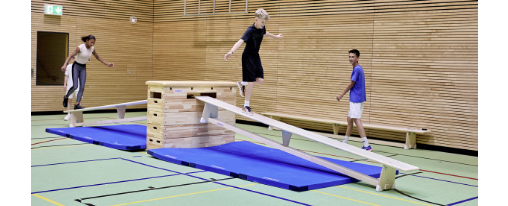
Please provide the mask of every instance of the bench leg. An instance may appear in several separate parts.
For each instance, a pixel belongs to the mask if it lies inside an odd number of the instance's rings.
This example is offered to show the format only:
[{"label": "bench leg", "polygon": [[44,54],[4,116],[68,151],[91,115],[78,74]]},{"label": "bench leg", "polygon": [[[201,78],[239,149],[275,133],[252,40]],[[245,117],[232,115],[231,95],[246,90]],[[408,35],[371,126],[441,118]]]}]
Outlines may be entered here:
[{"label": "bench leg", "polygon": [[379,191],[394,189],[395,187],[395,179],[396,169],[392,167],[384,165],[383,164],[383,169],[382,169],[378,184],[376,187],[376,191],[381,192]]},{"label": "bench leg", "polygon": [[218,107],[214,105],[207,103],[205,103],[205,106],[203,111],[202,116],[200,120],[201,123],[207,123],[207,119],[210,118],[218,118]]},{"label": "bench leg", "polygon": [[116,109],[117,107],[117,111],[119,119],[123,119],[125,115],[126,110],[126,106],[117,106]]},{"label": "bench leg", "polygon": [[70,127],[74,127],[79,126],[78,123],[82,123],[84,122],[83,117],[83,113],[81,112],[72,112],[71,115],[71,120]]},{"label": "bench leg", "polygon": [[407,132],[406,137],[406,146],[405,144],[404,149],[415,149],[416,147],[416,133],[414,132]]},{"label": "bench leg", "polygon": [[290,140],[292,135],[292,133],[286,131],[282,131],[283,145],[283,146],[288,147],[289,145]]},{"label": "bench leg", "polygon": [[334,123],[333,126],[333,133],[334,135],[338,135],[339,130],[339,126],[341,125]]}]

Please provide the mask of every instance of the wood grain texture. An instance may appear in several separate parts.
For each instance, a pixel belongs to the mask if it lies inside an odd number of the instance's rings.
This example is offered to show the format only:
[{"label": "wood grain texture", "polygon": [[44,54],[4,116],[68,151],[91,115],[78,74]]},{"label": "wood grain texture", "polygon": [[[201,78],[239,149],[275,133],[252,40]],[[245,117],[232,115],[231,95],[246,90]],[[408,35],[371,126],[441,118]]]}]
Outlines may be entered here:
[{"label": "wood grain texture", "polygon": [[[158,0],[148,1],[90,1],[40,1],[32,0],[32,67],[35,68],[35,47],[36,31],[48,31],[69,32],[69,51],[80,44],[79,36],[93,34],[97,36],[97,50],[106,61],[115,62],[115,68],[110,69],[93,60],[87,65],[89,73],[83,101],[84,106],[95,106],[146,99],[146,80],[183,81],[237,81],[241,79],[241,56],[244,46],[240,47],[227,62],[222,59],[254,21],[254,12],[259,8],[264,8],[272,17],[266,24],[267,31],[274,34],[282,33],[285,37],[277,40],[266,37],[262,42],[260,54],[264,70],[265,82],[255,87],[250,104],[255,113],[273,112],[329,119],[346,119],[349,108],[348,95],[340,102],[335,101],[335,96],[344,89],[349,82],[352,68],[347,59],[348,50],[355,48],[361,51],[360,64],[365,70],[367,97],[362,118],[365,123],[431,129],[431,132],[418,136],[417,143],[478,151],[478,1],[448,0],[444,1],[376,0],[364,1],[338,0],[253,0],[249,1],[248,14],[227,14],[192,16],[183,16],[183,1]],[[61,105],[63,88],[34,86],[36,81],[32,78],[32,111],[54,111],[62,109]],[[61,18],[44,17],[40,5],[46,2],[64,6],[64,14]],[[391,140],[406,141],[401,133],[367,129],[367,136]],[[282,118],[286,122],[299,127],[333,132],[329,125]],[[209,1],[202,1],[204,14],[210,12]],[[129,24],[128,19],[132,15],[138,17],[138,24]],[[244,98],[237,94],[236,105],[243,106]],[[127,75],[125,70],[133,68],[137,75]],[[84,5],[95,5],[94,9],[87,9]],[[239,4],[233,8],[241,11]]]},{"label": "wood grain texture", "polygon": [[[36,59],[37,31],[64,32],[69,34],[69,54],[82,44],[80,37],[91,34],[97,37],[95,47],[96,51],[105,61],[116,63],[114,68],[107,67],[93,57],[87,64],[87,79],[82,101],[83,107],[92,107],[123,102],[127,102],[146,99],[146,87],[144,83],[148,80],[153,80],[152,70],[153,1],[144,0],[140,1],[133,0],[119,1],[107,0],[97,1],[87,0],[73,1],[53,0],[47,1],[31,0],[31,67],[35,69]],[[35,78],[31,78],[31,111],[55,111],[64,110],[62,103],[64,93],[63,86],[36,86]],[[44,4],[54,4],[63,6],[63,16],[58,16],[43,15]],[[128,21],[130,16],[136,16],[138,20],[137,24],[132,24]],[[146,105],[132,106],[132,108],[146,108]],[[60,68],[65,62],[59,62]]]},{"label": "wood grain texture", "polygon": [[[183,16],[183,2],[155,0],[154,29],[154,73],[166,80],[238,81],[241,77],[241,55],[244,45],[226,62],[222,58],[253,22],[253,14],[256,9],[263,8],[272,16],[266,25],[267,31],[275,34],[282,33],[284,38],[277,40],[266,37],[263,41],[260,52],[265,78],[264,83],[255,87],[250,104],[255,113],[273,112],[328,119],[346,119],[349,108],[348,95],[340,102],[335,101],[335,96],[344,89],[349,82],[352,68],[347,59],[348,50],[355,48],[361,51],[360,65],[365,69],[367,98],[362,118],[365,123],[431,129],[429,133],[419,135],[417,143],[473,150],[477,150],[478,130],[478,80],[478,3],[474,1],[411,1],[407,0],[391,1],[380,0],[370,1],[336,1],[332,0],[314,1],[297,0],[277,1],[258,0],[249,2],[249,14],[188,16]],[[367,129],[367,136],[404,142],[406,137],[402,133],[371,129]],[[282,121],[301,127],[332,132],[330,125],[282,118]],[[244,98],[237,94],[236,105],[242,107]],[[342,134],[346,128],[341,126],[339,130]],[[236,117],[242,120],[248,120],[242,117]],[[355,129],[353,134],[358,135]]]}]

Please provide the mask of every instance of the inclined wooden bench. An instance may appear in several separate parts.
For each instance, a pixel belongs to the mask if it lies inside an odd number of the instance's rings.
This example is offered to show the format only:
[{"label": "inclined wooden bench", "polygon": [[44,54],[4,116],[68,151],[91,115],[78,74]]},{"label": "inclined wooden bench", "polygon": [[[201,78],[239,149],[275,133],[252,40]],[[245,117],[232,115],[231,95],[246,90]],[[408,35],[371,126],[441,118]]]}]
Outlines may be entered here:
[{"label": "inclined wooden bench", "polygon": [[[128,106],[142,104],[146,104],[148,100],[142,100],[138,101],[130,102],[102,106],[86,108],[77,110],[68,110],[63,112],[72,114],[71,115],[70,123],[70,127],[82,126],[91,125],[106,124],[124,122],[141,121],[147,119],[147,116],[128,118],[124,119],[125,114],[127,105]],[[89,111],[105,109],[109,109],[110,108],[116,108],[118,115],[119,119],[90,122],[84,122],[83,115],[83,111]]]},{"label": "inclined wooden bench", "polygon": [[[431,131],[426,129],[418,129],[403,127],[397,127],[393,126],[381,125],[369,124],[363,123],[363,128],[368,128],[384,130],[388,131],[405,132],[406,134],[406,141],[404,145],[404,149],[416,148],[416,134],[422,134]],[[347,121],[340,121],[334,120],[313,118],[279,113],[263,113],[263,115],[267,116],[273,119],[280,121],[280,118],[284,118],[302,120],[309,121],[313,122],[326,123],[332,124],[334,136],[338,135],[339,126],[343,125],[347,127]],[[394,144],[388,143],[384,141],[373,141],[369,140],[369,142],[373,143],[389,145],[394,146]],[[270,125],[269,130],[273,129]],[[352,140],[352,138],[349,139]]]},{"label": "inclined wooden bench", "polygon": [[[235,132],[279,150],[283,151],[348,176],[362,181],[370,185],[376,186],[376,191],[381,191],[395,188],[395,180],[396,170],[405,171],[414,171],[420,169],[415,166],[356,147],[300,128],[254,113],[250,116],[243,113],[241,108],[235,106],[208,96],[196,96],[195,98],[205,103],[200,123],[207,123],[219,126]],[[382,164],[381,171],[379,178],[375,178],[352,169],[325,160],[290,147],[289,146],[292,134],[339,149],[368,159]],[[278,142],[237,127],[227,123],[220,119],[219,108],[227,110],[236,114],[273,127],[282,129],[282,145]]]}]

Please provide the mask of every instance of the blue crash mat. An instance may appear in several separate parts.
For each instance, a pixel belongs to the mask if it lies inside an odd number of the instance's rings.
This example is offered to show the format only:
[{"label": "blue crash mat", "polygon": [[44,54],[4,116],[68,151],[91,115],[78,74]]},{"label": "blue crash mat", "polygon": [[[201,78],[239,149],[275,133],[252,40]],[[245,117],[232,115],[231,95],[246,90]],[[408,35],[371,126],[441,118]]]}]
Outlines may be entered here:
[{"label": "blue crash mat", "polygon": [[142,125],[132,124],[127,125],[118,125],[106,126],[86,127],[60,128],[46,128],[46,132],[68,137],[74,139],[89,143],[101,145],[111,148],[123,150],[135,150],[146,149],[146,126]]},{"label": "blue crash mat", "polygon": [[[303,191],[350,183],[360,181],[319,165],[290,154],[280,150],[267,147],[244,141],[239,141],[217,146],[202,148],[168,148],[150,149],[147,153],[159,159],[178,164],[189,166],[217,173],[244,179],[295,191]],[[381,167],[333,159],[324,157],[319,157],[326,160],[376,178],[380,177]]]}]

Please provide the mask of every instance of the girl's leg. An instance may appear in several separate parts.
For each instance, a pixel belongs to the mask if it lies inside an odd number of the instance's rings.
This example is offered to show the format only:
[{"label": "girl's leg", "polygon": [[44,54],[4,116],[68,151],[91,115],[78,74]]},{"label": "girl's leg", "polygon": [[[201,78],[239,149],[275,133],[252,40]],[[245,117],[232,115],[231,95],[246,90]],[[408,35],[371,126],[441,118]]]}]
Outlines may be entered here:
[{"label": "girl's leg", "polygon": [[81,98],[82,98],[85,86],[86,78],[86,70],[87,69],[83,68],[81,70],[80,68],[79,79],[79,89],[76,102],[76,105],[80,105]]}]

